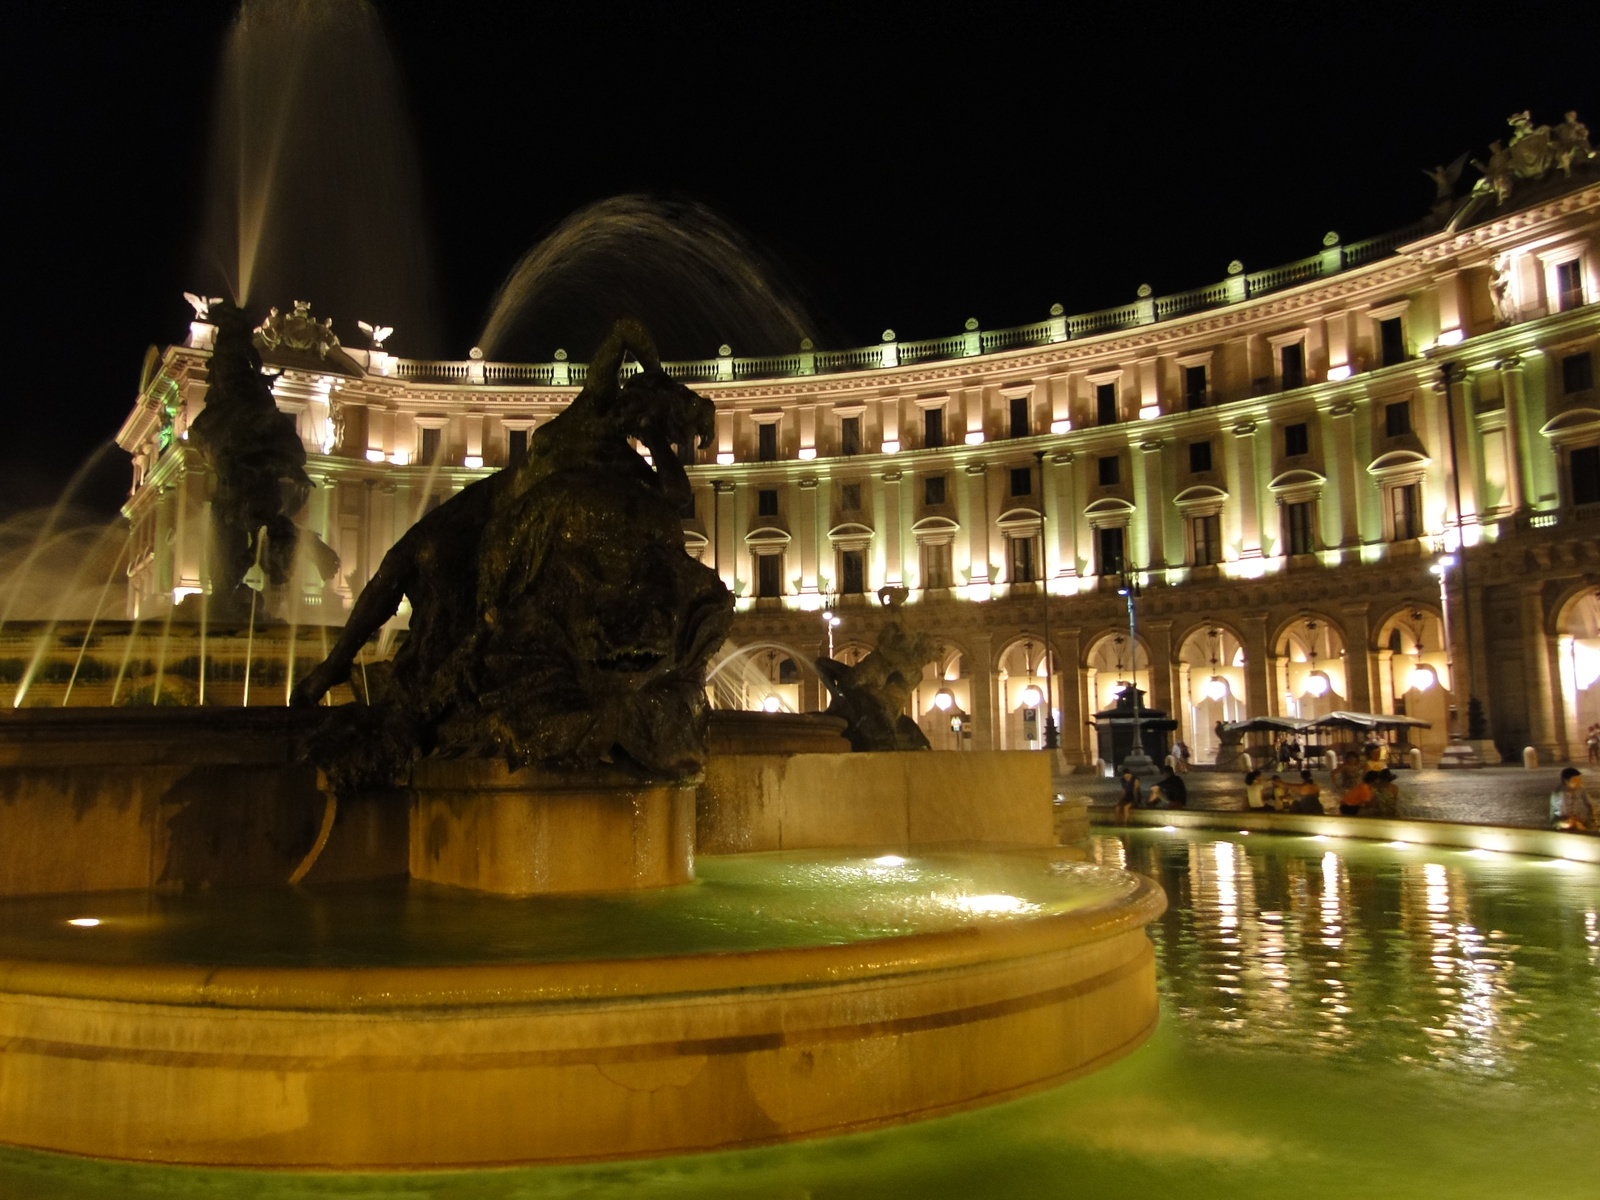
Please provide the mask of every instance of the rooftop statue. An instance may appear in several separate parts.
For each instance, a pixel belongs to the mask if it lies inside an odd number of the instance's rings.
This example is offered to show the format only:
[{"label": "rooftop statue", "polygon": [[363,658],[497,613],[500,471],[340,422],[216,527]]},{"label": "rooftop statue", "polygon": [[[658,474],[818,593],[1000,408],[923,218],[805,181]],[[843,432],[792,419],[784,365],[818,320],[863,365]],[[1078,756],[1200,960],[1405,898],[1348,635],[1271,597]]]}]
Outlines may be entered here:
[{"label": "rooftop statue", "polygon": [[927,664],[936,658],[936,646],[926,634],[910,635],[899,618],[899,610],[909,593],[904,587],[885,587],[878,591],[879,600],[891,613],[879,634],[877,647],[853,667],[824,656],[815,664],[833,699],[825,715],[842,717],[848,722],[844,732],[854,751],[928,750],[932,748],[918,724],[903,712]]},{"label": "rooftop statue", "polygon": [[[219,621],[246,620],[253,607],[246,579],[280,586],[288,583],[300,539],[325,580],[337,570],[339,557],[312,532],[299,529],[293,519],[304,507],[313,483],[305,470],[306,452],[292,418],[278,410],[246,313],[228,302],[214,299],[207,301],[203,318],[216,327],[205,410],[189,425],[189,438],[216,477],[211,504],[212,538],[208,568],[212,584],[210,619]],[[265,579],[260,581],[252,569],[258,562]]]},{"label": "rooftop statue", "polygon": [[[368,705],[345,705],[311,747],[311,755],[339,791],[401,782],[419,755],[501,757],[511,766],[576,771],[608,764],[654,780],[683,778],[704,766],[707,734],[706,663],[728,634],[733,598],[716,573],[686,554],[679,513],[693,494],[674,447],[712,443],[714,406],[664,373],[651,338],[637,322],[622,320],[594,354],[582,392],[563,412],[533,433],[525,462],[472,484],[420,520],[394,545],[359,598],[333,652],[293,690],[295,705],[314,705],[333,685],[349,679],[357,652],[407,598],[411,605],[410,632],[392,663],[364,667]],[[643,369],[623,383],[624,354],[631,351]],[[629,439],[648,450],[648,464]]]},{"label": "rooftop statue", "polygon": [[1589,131],[1572,110],[1567,112],[1563,123],[1555,127],[1534,124],[1529,111],[1512,114],[1507,121],[1513,132],[1508,144],[1497,140],[1491,143],[1489,161],[1471,160],[1483,176],[1473,187],[1472,198],[1493,195],[1498,206],[1508,199],[1519,181],[1541,180],[1554,168],[1560,170],[1563,176],[1570,176],[1574,166],[1584,167],[1596,154],[1589,141]]}]

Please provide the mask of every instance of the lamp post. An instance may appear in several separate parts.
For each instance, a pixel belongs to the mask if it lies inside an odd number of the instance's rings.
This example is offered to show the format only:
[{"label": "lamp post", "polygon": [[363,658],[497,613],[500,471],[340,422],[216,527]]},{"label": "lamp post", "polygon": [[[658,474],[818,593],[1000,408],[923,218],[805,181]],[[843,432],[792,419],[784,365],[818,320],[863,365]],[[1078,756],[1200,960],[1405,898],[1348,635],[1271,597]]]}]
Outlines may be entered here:
[{"label": "lamp post", "polygon": [[1042,583],[1044,654],[1046,672],[1045,705],[1046,709],[1043,736],[1043,748],[1047,750],[1059,749],[1059,733],[1053,712],[1053,653],[1050,633],[1049,576],[1047,549],[1047,517],[1045,509],[1046,488],[1044,478],[1045,451],[1037,450],[1034,455],[1039,466],[1040,510],[1041,521],[1040,558]]},{"label": "lamp post", "polygon": [[831,660],[834,656],[834,630],[842,623],[840,618],[831,611],[824,609],[823,616],[827,633],[828,645],[828,656]]},{"label": "lamp post", "polygon": [[1134,717],[1132,745],[1122,764],[1123,770],[1132,770],[1135,775],[1146,774],[1154,770],[1154,764],[1145,752],[1142,742],[1141,704],[1137,687],[1137,644],[1134,600],[1137,593],[1136,577],[1131,573],[1125,573],[1123,586],[1118,593],[1126,597],[1129,629],[1129,658]]},{"label": "lamp post", "polygon": [[1451,628],[1448,583],[1448,570],[1458,562],[1454,555],[1444,554],[1428,569],[1439,578],[1443,637],[1447,669],[1450,675],[1450,694],[1448,712],[1449,742],[1438,763],[1441,769],[1480,767],[1484,765],[1481,757],[1473,746],[1461,738],[1458,728],[1457,710],[1458,681],[1455,669]]}]

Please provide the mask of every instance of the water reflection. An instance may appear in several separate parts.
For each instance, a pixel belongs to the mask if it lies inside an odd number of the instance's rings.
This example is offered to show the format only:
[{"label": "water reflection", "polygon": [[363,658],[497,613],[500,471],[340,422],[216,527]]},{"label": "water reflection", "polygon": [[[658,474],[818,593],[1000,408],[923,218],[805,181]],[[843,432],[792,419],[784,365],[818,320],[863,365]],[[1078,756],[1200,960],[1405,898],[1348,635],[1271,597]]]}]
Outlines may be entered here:
[{"label": "water reflection", "polygon": [[[1185,1037],[1214,1047],[1248,1045],[1302,1055],[1369,1060],[1375,1057],[1498,1078],[1515,1077],[1525,1052],[1599,1054],[1600,925],[1593,897],[1600,872],[1581,863],[1546,871],[1537,860],[1419,847],[1385,847],[1353,840],[1221,835],[1175,837],[1158,830],[1131,830],[1093,839],[1092,860],[1146,873],[1165,884],[1172,906],[1151,932],[1161,962],[1164,999],[1185,1027]],[[1580,955],[1552,950],[1581,936],[1589,969],[1576,979]]]}]

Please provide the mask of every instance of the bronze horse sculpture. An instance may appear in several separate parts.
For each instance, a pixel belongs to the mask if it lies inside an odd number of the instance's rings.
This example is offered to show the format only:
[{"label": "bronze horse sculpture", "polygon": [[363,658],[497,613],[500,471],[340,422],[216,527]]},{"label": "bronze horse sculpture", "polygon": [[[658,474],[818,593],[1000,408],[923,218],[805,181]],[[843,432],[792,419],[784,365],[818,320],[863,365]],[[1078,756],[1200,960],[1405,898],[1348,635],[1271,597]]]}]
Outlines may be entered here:
[{"label": "bronze horse sculpture", "polygon": [[[708,716],[704,667],[732,624],[733,598],[716,573],[686,554],[680,515],[693,496],[676,447],[709,446],[715,429],[712,403],[666,375],[649,335],[635,321],[620,320],[593,356],[582,392],[565,411],[533,432],[525,461],[471,485],[419,520],[391,549],[361,595],[331,654],[294,688],[293,703],[313,706],[335,685],[349,679],[361,647],[409,600],[411,627],[392,664],[363,669],[367,706],[349,705],[314,739],[308,754],[341,790],[401,782],[415,757],[431,753],[505,758],[508,765],[572,771],[608,765],[651,778],[682,778],[704,766]],[[628,351],[641,369],[622,380]]]}]

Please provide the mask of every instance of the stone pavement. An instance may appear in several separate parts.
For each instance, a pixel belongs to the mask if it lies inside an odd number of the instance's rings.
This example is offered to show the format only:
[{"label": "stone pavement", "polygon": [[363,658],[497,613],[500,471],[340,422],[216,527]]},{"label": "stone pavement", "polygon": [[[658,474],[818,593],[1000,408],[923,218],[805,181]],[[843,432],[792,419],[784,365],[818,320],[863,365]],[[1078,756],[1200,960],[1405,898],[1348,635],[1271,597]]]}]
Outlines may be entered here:
[{"label": "stone pavement", "polygon": [[[1544,828],[1548,821],[1548,795],[1556,787],[1561,766],[1543,767],[1532,770],[1506,765],[1473,770],[1397,770],[1400,793],[1399,818]],[[1242,775],[1193,769],[1185,775],[1191,809],[1217,811],[1241,810],[1245,807]],[[1064,794],[1088,796],[1092,807],[1113,806],[1120,789],[1116,781],[1082,773],[1057,778],[1056,789]],[[1313,776],[1323,787],[1324,808],[1330,813],[1337,813],[1337,800],[1332,791],[1328,772],[1319,769]],[[1591,798],[1600,801],[1600,769],[1577,764],[1585,773]]]}]

